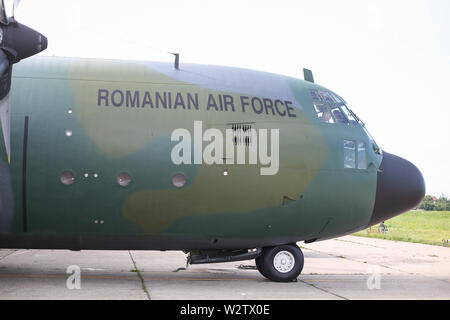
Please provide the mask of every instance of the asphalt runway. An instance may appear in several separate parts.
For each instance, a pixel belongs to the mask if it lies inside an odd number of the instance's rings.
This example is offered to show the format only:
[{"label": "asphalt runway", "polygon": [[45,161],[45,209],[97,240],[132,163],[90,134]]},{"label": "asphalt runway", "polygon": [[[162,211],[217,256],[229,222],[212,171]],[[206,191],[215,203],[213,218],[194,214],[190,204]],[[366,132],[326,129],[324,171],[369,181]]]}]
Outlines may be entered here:
[{"label": "asphalt runway", "polygon": [[183,252],[133,251],[83,251],[53,250],[0,250],[0,299],[152,299],[190,299],[199,300],[222,299],[226,300],[291,299],[450,299],[450,248],[384,240],[346,236],[341,238],[310,244],[299,243],[305,255],[305,266],[296,283],[275,283],[263,278],[255,268],[254,261],[248,261],[202,265],[190,265],[186,271],[186,256]]}]

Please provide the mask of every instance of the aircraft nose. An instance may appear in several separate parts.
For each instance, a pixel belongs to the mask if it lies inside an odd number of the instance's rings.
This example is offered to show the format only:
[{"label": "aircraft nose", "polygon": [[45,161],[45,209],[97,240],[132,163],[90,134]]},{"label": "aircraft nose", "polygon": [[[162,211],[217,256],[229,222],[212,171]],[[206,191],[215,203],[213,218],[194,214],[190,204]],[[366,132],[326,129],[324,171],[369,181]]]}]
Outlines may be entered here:
[{"label": "aircraft nose", "polygon": [[375,203],[374,208],[369,226],[374,225],[391,218],[399,214],[412,209],[419,205],[425,195],[425,184],[423,176],[417,167],[410,162],[400,157],[384,152],[383,159],[378,172],[377,179],[377,186]]}]

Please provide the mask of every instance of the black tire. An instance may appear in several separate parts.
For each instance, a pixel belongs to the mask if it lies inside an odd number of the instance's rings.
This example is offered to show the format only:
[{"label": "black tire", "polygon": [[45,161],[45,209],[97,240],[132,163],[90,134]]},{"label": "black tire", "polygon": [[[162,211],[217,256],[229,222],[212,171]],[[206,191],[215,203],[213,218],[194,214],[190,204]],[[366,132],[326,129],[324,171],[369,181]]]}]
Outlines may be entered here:
[{"label": "black tire", "polygon": [[257,269],[260,273],[260,274],[269,279],[268,275],[265,272],[264,266],[263,255],[261,254],[260,256],[255,259],[255,262]]},{"label": "black tire", "polygon": [[[294,244],[287,244],[274,247],[264,248],[261,256],[255,259],[256,265],[260,273],[265,277],[276,282],[290,282],[295,281],[303,269],[304,261],[304,257],[300,248]],[[286,260],[288,261],[285,266],[281,263]],[[277,257],[277,262],[275,262],[275,257]]]}]

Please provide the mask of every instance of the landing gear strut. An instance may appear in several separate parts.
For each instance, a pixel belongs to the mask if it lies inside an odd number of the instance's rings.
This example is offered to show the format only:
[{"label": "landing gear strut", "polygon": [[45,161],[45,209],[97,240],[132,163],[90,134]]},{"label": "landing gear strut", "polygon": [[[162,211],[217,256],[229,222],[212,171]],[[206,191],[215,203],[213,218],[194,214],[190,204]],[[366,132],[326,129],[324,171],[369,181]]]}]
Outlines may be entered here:
[{"label": "landing gear strut", "polygon": [[295,281],[298,276],[302,271],[304,263],[304,257],[300,248],[294,244],[290,244],[286,245],[279,245],[281,246],[263,248],[262,253],[255,260],[258,271],[265,277],[273,281],[280,282],[288,282]]}]

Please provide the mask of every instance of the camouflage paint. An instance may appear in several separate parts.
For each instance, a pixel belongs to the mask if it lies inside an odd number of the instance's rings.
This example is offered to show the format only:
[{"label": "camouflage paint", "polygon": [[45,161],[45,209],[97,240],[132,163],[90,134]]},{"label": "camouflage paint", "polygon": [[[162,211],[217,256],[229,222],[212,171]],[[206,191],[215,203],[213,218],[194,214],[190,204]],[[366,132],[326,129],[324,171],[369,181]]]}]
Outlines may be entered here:
[{"label": "camouflage paint", "polygon": [[[375,197],[377,170],[382,158],[372,152],[370,139],[359,125],[326,124],[319,122],[313,108],[309,90],[320,86],[297,79],[248,70],[211,66],[181,65],[177,72],[171,64],[124,61],[45,57],[35,57],[19,63],[14,69],[11,95],[12,129],[11,173],[14,197],[14,221],[10,232],[19,233],[23,231],[22,206],[22,166],[24,130],[24,117],[29,116],[27,171],[27,229],[28,233],[120,236],[125,235],[164,235],[177,239],[187,236],[230,238],[261,238],[288,237],[304,240],[329,237],[364,227],[370,219]],[[171,132],[179,127],[191,130],[195,120],[203,120],[203,129],[216,128],[223,130],[231,123],[252,122],[254,128],[280,128],[280,170],[276,176],[260,176],[258,165],[172,165],[169,154],[175,143],[170,141]],[[121,107],[98,105],[98,89],[109,90],[151,92],[198,93],[200,110],[152,108]],[[295,117],[253,113],[250,107],[245,113],[237,106],[234,111],[205,110],[209,94],[230,96],[238,102],[241,95],[292,101]],[[343,139],[367,142],[368,170],[343,169]],[[60,182],[60,174],[66,170],[72,170],[76,176],[74,184],[67,187]],[[172,186],[171,177],[181,171],[187,178],[187,183],[181,190]],[[116,178],[120,172],[128,172],[133,179],[128,187],[118,186]],[[72,130],[72,137],[65,136],[66,129]],[[229,171],[229,176],[222,175],[225,169]],[[94,224],[102,219],[105,224]]]}]

